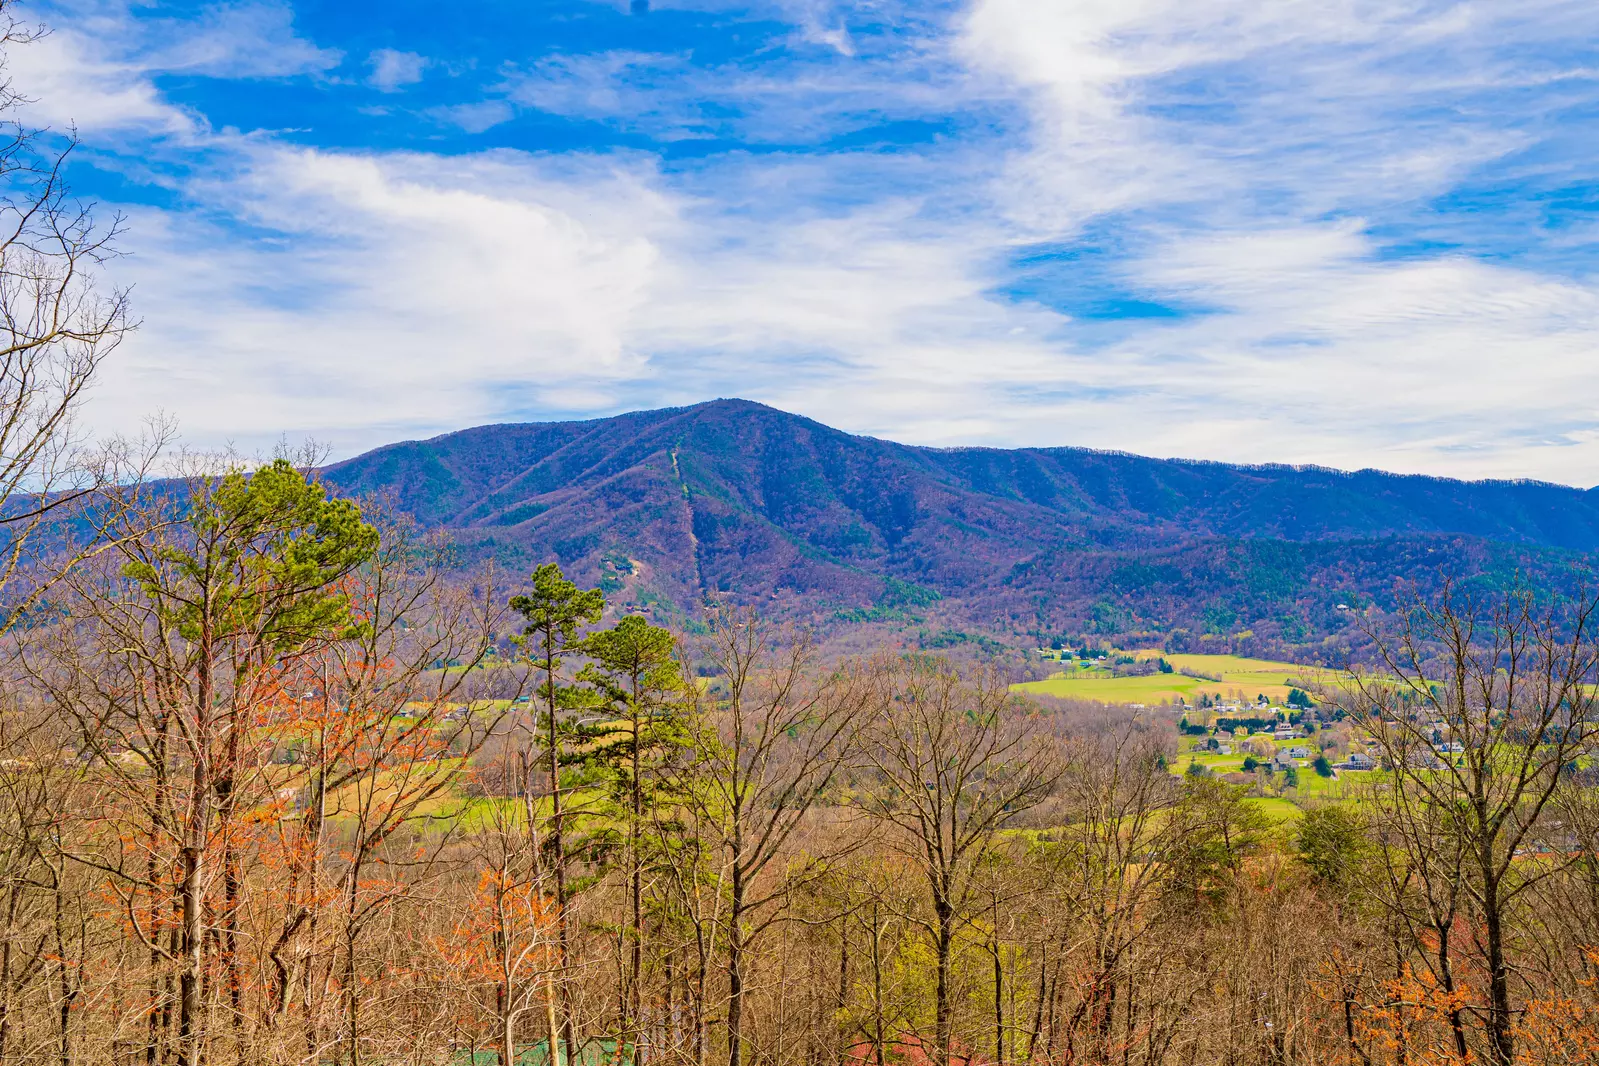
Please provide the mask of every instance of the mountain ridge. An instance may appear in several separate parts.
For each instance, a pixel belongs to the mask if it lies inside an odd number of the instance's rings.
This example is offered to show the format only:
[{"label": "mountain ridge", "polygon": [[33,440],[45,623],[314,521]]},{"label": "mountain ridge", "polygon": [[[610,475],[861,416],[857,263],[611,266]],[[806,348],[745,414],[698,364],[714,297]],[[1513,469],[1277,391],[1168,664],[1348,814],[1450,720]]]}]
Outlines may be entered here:
[{"label": "mountain ridge", "polygon": [[[326,481],[348,495],[384,492],[422,524],[451,530],[466,552],[522,567],[553,556],[577,576],[687,611],[710,596],[784,602],[816,611],[880,610],[896,581],[947,601],[937,611],[989,627],[1042,631],[1092,627],[1195,628],[1211,600],[1234,604],[1211,612],[1210,629],[1304,615],[1311,590],[1338,584],[1370,596],[1414,570],[1416,551],[1466,575],[1483,573],[1487,561],[1522,556],[1534,570],[1568,569],[1599,548],[1599,491],[1530,480],[1462,480],[1378,471],[1155,458],[1083,448],[926,448],[852,434],[748,400],[718,401],[575,422],[505,423],[388,445],[326,468]],[[1257,556],[1274,544],[1303,561],[1298,590],[1265,597],[1230,592],[1214,558]],[[1154,568],[1147,587],[1116,591],[1107,575],[1131,560]],[[1320,632],[1327,627],[1302,617],[1286,631]],[[1360,545],[1389,543],[1387,564]]]}]

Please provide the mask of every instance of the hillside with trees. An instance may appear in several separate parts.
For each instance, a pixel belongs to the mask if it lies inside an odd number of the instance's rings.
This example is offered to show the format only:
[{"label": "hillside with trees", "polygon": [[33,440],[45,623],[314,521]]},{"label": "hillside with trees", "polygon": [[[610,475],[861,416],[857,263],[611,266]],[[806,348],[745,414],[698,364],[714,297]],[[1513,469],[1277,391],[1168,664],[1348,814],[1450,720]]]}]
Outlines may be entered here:
[{"label": "hillside with trees", "polygon": [[1028,635],[1043,643],[1061,634],[1166,641],[1181,650],[1202,637],[1254,639],[1266,648],[1315,647],[1350,628],[1349,608],[1393,604],[1396,581],[1432,589],[1444,574],[1503,588],[1518,571],[1547,586],[1573,583],[1599,539],[1599,498],[1590,491],[1534,482],[1465,482],[1415,476],[1151,459],[1079,449],[926,449],[855,436],[751,402],[717,401],[689,408],[642,412],[588,422],[490,426],[380,449],[328,468],[327,483],[352,496],[380,494],[428,527],[448,529],[467,554],[522,570],[547,557],[632,604],[684,620],[708,600],[754,604],[817,621],[861,620]]}]

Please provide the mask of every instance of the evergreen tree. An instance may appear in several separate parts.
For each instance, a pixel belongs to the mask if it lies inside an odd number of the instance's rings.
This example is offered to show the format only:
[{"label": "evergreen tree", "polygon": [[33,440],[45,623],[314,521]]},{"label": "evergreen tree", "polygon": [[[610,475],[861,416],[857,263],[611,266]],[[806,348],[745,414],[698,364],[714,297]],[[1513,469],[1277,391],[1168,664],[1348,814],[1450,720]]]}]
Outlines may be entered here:
[{"label": "evergreen tree", "polygon": [[642,835],[646,813],[662,786],[651,772],[669,762],[692,738],[686,719],[689,688],[676,655],[677,645],[673,634],[635,615],[623,618],[615,627],[590,634],[584,646],[592,661],[578,676],[592,687],[608,714],[608,720],[590,730],[595,744],[594,761],[625,827],[630,946],[624,993],[624,1005],[629,1025],[639,1025],[643,936],[643,874]]},{"label": "evergreen tree", "polygon": [[[563,736],[562,714],[588,703],[589,689],[562,682],[562,668],[569,656],[584,650],[583,627],[599,622],[604,609],[604,598],[599,589],[583,590],[565,577],[557,563],[545,563],[532,573],[532,592],[511,598],[509,606],[527,622],[517,640],[540,676],[535,694],[544,711],[544,769],[548,778],[551,812],[546,844],[553,868],[558,963],[562,1001],[562,1019],[551,1027],[548,1047],[555,1048],[558,1031],[564,1035],[567,1062],[575,1061],[575,1037],[571,1021],[570,986],[568,976],[571,936],[568,901],[566,817],[561,779]],[[528,774],[529,755],[521,768],[524,779]]]}]

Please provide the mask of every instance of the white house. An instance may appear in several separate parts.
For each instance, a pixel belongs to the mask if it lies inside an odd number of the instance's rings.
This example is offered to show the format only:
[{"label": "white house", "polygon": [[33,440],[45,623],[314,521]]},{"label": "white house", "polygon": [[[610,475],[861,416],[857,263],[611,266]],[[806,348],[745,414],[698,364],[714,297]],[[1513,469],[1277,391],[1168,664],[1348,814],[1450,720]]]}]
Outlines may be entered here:
[{"label": "white house", "polygon": [[1372,769],[1375,765],[1374,759],[1364,753],[1358,752],[1354,752],[1349,755],[1345,765],[1348,769],[1367,770]]}]

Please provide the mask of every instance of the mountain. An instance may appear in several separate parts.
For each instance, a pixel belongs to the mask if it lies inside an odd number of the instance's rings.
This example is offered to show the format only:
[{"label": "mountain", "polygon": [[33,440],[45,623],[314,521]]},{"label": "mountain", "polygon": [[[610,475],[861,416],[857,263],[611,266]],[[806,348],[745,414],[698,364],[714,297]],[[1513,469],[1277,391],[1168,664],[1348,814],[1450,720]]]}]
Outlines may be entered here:
[{"label": "mountain", "polygon": [[1159,459],[1085,449],[920,448],[855,435],[746,400],[721,401],[582,422],[493,425],[387,446],[327,468],[325,479],[347,495],[383,494],[424,525],[449,529],[467,553],[522,570],[550,557],[626,602],[689,610],[709,596],[764,602],[844,620],[937,623],[1020,633],[1252,633],[1289,644],[1322,638],[1347,623],[1339,603],[1389,597],[1396,578],[1432,584],[1443,574],[1502,583],[1517,573],[1563,581],[1599,546],[1599,491],[1526,481],[1464,481],[1386,473]]}]

